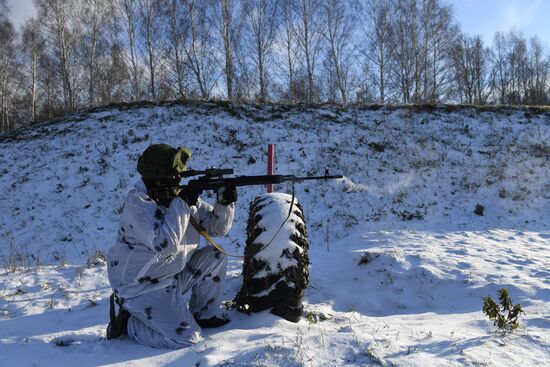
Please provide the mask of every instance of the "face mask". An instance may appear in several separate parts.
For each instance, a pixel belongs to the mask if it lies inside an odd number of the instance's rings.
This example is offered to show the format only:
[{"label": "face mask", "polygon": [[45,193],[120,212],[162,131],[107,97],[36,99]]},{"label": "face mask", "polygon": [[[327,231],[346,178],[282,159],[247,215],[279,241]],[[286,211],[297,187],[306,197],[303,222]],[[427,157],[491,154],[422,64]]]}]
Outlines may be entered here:
[{"label": "face mask", "polygon": [[177,177],[166,178],[151,180],[144,180],[147,188],[147,192],[148,196],[152,199],[159,205],[163,206],[168,207],[173,198],[177,196],[179,191],[178,187],[181,179]]}]

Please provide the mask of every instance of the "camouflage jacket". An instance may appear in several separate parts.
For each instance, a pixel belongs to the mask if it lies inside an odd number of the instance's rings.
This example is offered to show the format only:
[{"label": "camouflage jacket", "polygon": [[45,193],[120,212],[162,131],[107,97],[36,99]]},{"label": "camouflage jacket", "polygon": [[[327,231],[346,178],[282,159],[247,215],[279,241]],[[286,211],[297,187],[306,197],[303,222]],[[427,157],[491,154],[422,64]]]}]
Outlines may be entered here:
[{"label": "camouflage jacket", "polygon": [[199,198],[196,206],[189,207],[187,203],[178,197],[172,200],[168,208],[158,205],[147,195],[144,183],[140,180],[129,192],[125,200],[120,219],[120,223],[116,241],[108,253],[108,275],[111,286],[119,297],[130,298],[171,285],[175,274],[182,271],[190,255],[199,245],[200,235],[189,222],[190,214],[213,236],[224,236],[229,230],[233,222],[235,203],[225,206],[218,203],[212,206]]}]

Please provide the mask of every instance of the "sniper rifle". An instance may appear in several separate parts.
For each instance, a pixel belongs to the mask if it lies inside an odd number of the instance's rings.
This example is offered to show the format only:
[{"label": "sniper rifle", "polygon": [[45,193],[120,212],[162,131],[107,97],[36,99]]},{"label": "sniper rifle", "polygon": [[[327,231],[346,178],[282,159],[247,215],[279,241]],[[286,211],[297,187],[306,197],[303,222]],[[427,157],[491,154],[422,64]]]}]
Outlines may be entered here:
[{"label": "sniper rifle", "polygon": [[[301,177],[294,175],[263,175],[247,176],[225,177],[222,175],[233,174],[233,169],[217,169],[214,168],[201,171],[199,170],[189,170],[182,173],[179,178],[201,176],[190,180],[184,185],[165,184],[157,184],[153,192],[158,202],[170,202],[171,198],[187,193],[192,193],[199,194],[203,191],[210,190],[215,190],[225,187],[230,187],[277,184],[290,181],[293,185],[292,199],[288,214],[279,228],[271,240],[256,252],[257,253],[268,247],[290,217],[294,203],[294,183],[312,180],[342,179],[343,175],[329,175],[327,170],[324,176],[307,176]],[[221,252],[229,256],[240,257],[244,256],[230,254],[221,248],[210,236],[204,228],[190,215],[189,221],[201,235],[213,246]]]},{"label": "sniper rifle", "polygon": [[233,174],[233,169],[222,169],[213,168],[205,170],[191,170],[185,171],[179,176],[183,178],[196,176],[200,176],[190,180],[184,185],[164,184],[157,185],[154,190],[156,197],[160,198],[170,196],[178,195],[182,192],[190,192],[199,193],[210,190],[216,191],[218,189],[224,187],[234,187],[258,185],[279,184],[286,182],[290,182],[295,183],[312,180],[318,180],[341,179],[343,175],[330,175],[326,171],[324,176],[310,176],[282,175],[260,175],[227,177],[222,176]]},{"label": "sniper rifle", "polygon": [[223,177],[223,175],[229,174],[233,174],[233,169],[214,169],[216,168],[203,171],[187,171],[183,173],[182,177],[187,177],[201,175],[200,177],[190,180],[184,185],[179,187],[184,190],[197,191],[217,190],[222,187],[259,185],[278,184],[285,182],[294,182],[294,183],[311,180],[342,179],[343,175],[328,175],[328,171],[324,176],[309,176],[299,177],[295,175],[261,175],[247,176]]}]

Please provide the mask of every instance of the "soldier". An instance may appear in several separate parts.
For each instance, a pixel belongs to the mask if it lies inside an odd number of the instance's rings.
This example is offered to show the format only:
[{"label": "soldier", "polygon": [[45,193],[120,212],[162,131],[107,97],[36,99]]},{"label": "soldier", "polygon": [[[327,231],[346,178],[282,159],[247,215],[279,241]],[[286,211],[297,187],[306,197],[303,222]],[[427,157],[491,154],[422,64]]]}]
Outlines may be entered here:
[{"label": "soldier", "polygon": [[[189,346],[199,341],[201,328],[218,327],[230,321],[224,315],[220,315],[220,306],[227,265],[227,258],[212,246],[198,248],[200,234],[189,221],[191,215],[211,236],[224,236],[232,226],[237,191],[235,187],[227,187],[218,191],[216,203],[213,207],[199,198],[200,192],[178,192],[174,190],[159,196],[159,189],[167,184],[178,185],[192,152],[187,148],[174,148],[165,144],[156,144],[147,148],[139,158],[137,168],[141,178],[129,192],[123,205],[117,239],[107,256],[109,280],[114,293],[111,297],[111,321],[107,329],[107,338],[111,339],[127,333],[129,337],[144,345],[176,349]],[[121,308],[117,317],[114,311],[115,298]],[[191,289],[191,296],[187,306],[184,296]]]}]

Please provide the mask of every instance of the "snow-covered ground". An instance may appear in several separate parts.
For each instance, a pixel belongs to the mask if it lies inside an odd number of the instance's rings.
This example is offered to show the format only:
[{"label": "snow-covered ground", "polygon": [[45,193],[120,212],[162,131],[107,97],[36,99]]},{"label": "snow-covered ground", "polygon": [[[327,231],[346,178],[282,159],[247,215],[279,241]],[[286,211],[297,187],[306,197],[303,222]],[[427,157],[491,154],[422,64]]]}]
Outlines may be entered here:
[{"label": "snow-covered ground", "polygon": [[[0,141],[0,366],[96,365],[261,366],[401,365],[406,366],[546,366],[550,360],[550,111],[505,108],[494,111],[469,108],[380,108],[342,110],[332,107],[226,105],[222,103],[195,104],[113,109],[72,116],[64,122],[38,127]],[[310,315],[295,325],[266,312],[249,316],[229,310],[232,322],[218,329],[206,330],[204,341],[189,349],[175,351],[146,348],[124,338],[110,342],[104,339],[110,291],[102,256],[113,242],[123,196],[136,179],[136,158],[150,144],[159,142],[189,146],[194,154],[189,166],[196,169],[210,167],[233,168],[237,174],[265,174],[267,143],[276,143],[277,173],[304,175],[344,174],[344,181],[308,182],[296,186],[296,196],[304,207],[310,244],[310,286],[306,292],[305,309]],[[507,287],[515,304],[519,302],[525,310],[519,330],[502,337],[481,311],[483,298]],[[218,241],[231,253],[243,252],[249,202],[264,191],[262,187],[240,188],[236,219],[231,233]],[[241,284],[242,260],[230,259],[225,298],[231,301]],[[484,216],[474,214],[477,204],[484,206]],[[279,185],[278,191],[291,192],[290,185]]]}]

